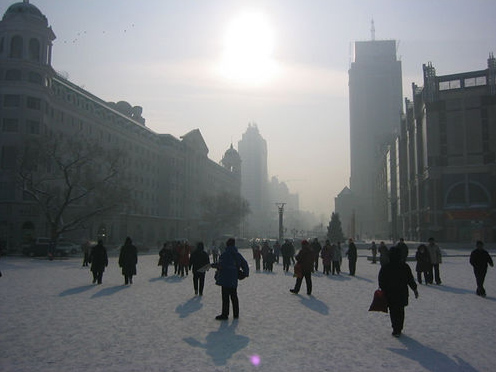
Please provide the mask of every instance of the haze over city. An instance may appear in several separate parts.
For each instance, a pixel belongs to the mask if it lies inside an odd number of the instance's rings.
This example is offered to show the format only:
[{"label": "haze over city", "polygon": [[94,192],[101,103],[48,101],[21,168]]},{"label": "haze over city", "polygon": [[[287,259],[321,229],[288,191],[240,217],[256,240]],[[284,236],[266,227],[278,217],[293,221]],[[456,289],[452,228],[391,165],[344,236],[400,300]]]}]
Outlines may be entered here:
[{"label": "haze over city", "polygon": [[[422,64],[431,61],[441,75],[484,68],[489,53],[496,50],[496,26],[493,15],[495,7],[491,1],[359,1],[339,2],[319,0],[304,2],[293,0],[255,1],[149,1],[145,3],[126,0],[108,0],[104,2],[37,0],[31,3],[42,9],[57,37],[53,49],[53,66],[72,81],[105,100],[115,102],[123,100],[142,107],[147,127],[159,133],[169,133],[178,138],[193,129],[200,128],[212,160],[219,161],[231,143],[236,147],[249,123],[256,123],[263,138],[267,141],[269,175],[287,183],[291,192],[299,193],[301,209],[328,216],[334,208],[334,198],[349,182],[350,170],[348,75],[354,41],[371,39],[374,19],[376,40],[393,39],[398,41],[397,54],[402,62],[404,96],[411,97],[411,82],[422,85]],[[3,2],[0,11],[2,15],[11,2]]]}]

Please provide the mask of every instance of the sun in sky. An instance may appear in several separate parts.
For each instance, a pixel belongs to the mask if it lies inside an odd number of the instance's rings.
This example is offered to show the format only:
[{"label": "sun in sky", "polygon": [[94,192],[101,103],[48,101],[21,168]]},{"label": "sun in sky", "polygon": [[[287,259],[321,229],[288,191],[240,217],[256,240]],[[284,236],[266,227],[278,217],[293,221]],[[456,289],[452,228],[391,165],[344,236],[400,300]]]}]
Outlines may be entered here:
[{"label": "sun in sky", "polygon": [[252,11],[242,13],[235,17],[227,26],[224,41],[224,48],[220,66],[220,71],[222,76],[237,83],[248,85],[259,85],[267,83],[276,75],[277,69],[276,63],[272,56],[274,48],[274,32],[269,20],[263,13]]}]

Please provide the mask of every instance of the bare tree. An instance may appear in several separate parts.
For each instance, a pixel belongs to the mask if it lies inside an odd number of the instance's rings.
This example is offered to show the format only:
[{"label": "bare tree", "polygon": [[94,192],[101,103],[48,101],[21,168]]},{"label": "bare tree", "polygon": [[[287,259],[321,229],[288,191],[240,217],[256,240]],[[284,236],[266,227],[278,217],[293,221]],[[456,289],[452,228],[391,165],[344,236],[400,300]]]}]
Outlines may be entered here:
[{"label": "bare tree", "polygon": [[203,212],[202,214],[202,218],[207,226],[211,235],[215,237],[225,233],[230,233],[232,234],[238,231],[240,224],[244,217],[251,213],[248,201],[236,194],[228,192],[221,192],[214,195],[205,196],[201,202]]},{"label": "bare tree", "polygon": [[24,143],[22,154],[19,159],[18,170],[18,181],[23,193],[24,200],[31,200],[36,202],[50,229],[50,237],[53,243],[64,233],[81,228],[84,223],[99,215],[105,214],[122,206],[124,201],[129,200],[129,188],[125,187],[123,168],[125,161],[122,152],[116,149],[108,150],[95,143],[91,143],[83,138],[76,138],[54,134],[29,139]]}]

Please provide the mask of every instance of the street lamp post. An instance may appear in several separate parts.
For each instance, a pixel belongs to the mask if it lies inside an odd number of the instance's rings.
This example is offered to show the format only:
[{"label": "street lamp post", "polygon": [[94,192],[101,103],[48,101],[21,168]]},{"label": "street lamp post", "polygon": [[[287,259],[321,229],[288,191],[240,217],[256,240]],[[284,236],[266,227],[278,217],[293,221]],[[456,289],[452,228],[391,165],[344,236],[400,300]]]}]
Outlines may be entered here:
[{"label": "street lamp post", "polygon": [[283,221],[284,205],[287,203],[275,203],[278,208],[279,218],[279,242],[281,243],[283,239]]}]

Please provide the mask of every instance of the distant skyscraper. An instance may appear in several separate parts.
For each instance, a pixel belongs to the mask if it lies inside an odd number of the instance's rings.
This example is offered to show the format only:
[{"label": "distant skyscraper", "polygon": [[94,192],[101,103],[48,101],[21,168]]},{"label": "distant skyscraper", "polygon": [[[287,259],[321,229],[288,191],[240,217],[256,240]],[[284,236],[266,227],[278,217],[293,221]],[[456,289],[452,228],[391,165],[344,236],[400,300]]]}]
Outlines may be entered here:
[{"label": "distant skyscraper", "polygon": [[250,123],[246,131],[242,136],[242,138],[238,143],[238,151],[242,161],[241,168],[241,194],[249,203],[252,214],[249,217],[249,225],[245,231],[248,233],[264,233],[263,228],[267,220],[268,177],[267,160],[267,144],[260,134],[257,125]]},{"label": "distant skyscraper", "polygon": [[396,56],[396,42],[391,40],[355,42],[354,57],[349,73],[350,137],[350,145],[351,171],[350,188],[354,196],[355,222],[354,231],[361,237],[372,236],[380,232],[376,223],[378,215],[375,206],[381,197],[376,190],[376,181],[381,159],[386,145],[395,133],[399,130],[402,111],[402,78],[401,63]]}]

